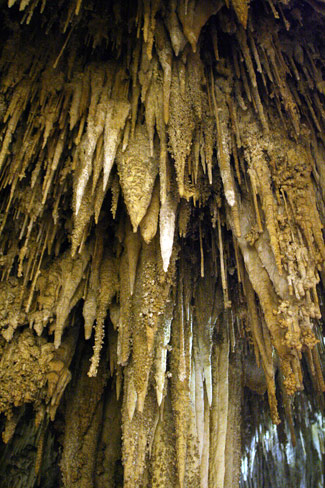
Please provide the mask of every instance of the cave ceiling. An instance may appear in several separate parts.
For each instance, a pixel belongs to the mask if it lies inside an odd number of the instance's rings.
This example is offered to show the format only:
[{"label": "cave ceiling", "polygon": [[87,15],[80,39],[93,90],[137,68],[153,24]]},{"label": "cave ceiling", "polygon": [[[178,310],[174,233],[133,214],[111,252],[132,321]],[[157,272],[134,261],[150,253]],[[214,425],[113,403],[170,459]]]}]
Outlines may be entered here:
[{"label": "cave ceiling", "polygon": [[3,441],[9,446],[22,433],[21,420],[29,411],[35,447],[34,473],[15,486],[34,487],[53,443],[60,445],[58,457],[51,459],[59,468],[63,487],[233,487],[239,484],[242,419],[254,423],[254,400],[275,425],[287,424],[293,445],[297,443],[297,425],[301,426],[304,409],[322,411],[323,363],[325,175],[325,4],[323,0],[167,0],[110,1],[94,0],[12,0],[0,2],[1,43],[0,68],[0,410],[3,420]]}]

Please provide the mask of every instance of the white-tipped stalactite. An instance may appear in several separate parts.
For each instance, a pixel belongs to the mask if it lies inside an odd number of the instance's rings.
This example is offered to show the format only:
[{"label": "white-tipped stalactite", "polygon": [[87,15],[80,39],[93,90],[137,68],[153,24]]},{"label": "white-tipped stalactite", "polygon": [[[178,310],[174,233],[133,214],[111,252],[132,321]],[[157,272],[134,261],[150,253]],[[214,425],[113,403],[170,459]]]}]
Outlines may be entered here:
[{"label": "white-tipped stalactite", "polygon": [[63,0],[1,0],[0,5],[0,313],[0,485],[4,488],[264,488],[287,486],[318,488],[324,486],[321,417],[324,390],[325,170],[325,0]]}]

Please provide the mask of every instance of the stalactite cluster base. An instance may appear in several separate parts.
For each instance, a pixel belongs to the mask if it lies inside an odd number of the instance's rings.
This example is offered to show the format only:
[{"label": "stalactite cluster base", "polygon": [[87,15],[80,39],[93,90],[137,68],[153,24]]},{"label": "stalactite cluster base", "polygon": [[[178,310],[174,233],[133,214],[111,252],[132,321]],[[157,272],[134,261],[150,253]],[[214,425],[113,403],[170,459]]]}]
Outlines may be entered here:
[{"label": "stalactite cluster base", "polygon": [[[284,446],[280,455],[263,434],[270,420],[278,427],[267,427],[285,446],[290,431],[292,443],[315,443],[307,452],[319,464],[322,440],[317,428],[325,388],[322,371],[324,348],[322,328],[325,252],[323,233],[325,218],[325,5],[323,0],[172,0],[105,1],[101,0],[12,0],[0,2],[1,41],[0,74],[0,412],[3,423],[0,470],[1,487],[129,488],[202,487],[232,488],[239,485],[242,454],[244,468],[240,486],[258,487],[271,485],[272,471],[263,469],[262,450],[269,452],[263,462],[289,464]],[[251,462],[251,443],[256,443],[259,462]],[[322,483],[321,476],[308,474],[311,483]],[[311,435],[303,408],[307,411],[313,430]]]}]

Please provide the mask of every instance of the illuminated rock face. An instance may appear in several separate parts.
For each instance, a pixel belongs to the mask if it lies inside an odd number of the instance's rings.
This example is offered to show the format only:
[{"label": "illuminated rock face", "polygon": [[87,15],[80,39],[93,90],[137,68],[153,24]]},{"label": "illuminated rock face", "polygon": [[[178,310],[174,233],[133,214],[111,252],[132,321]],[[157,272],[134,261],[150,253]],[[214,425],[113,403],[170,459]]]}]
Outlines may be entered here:
[{"label": "illuminated rock face", "polygon": [[[319,410],[324,383],[322,373],[321,321],[325,255],[323,235],[325,184],[324,96],[325,36],[325,9],[323,1],[233,0],[140,0],[136,1],[64,0],[57,2],[28,0],[1,2],[0,113],[0,251],[0,410],[3,422],[0,473],[1,487],[91,488],[112,487],[231,488],[239,486],[241,454],[255,436],[271,456],[268,460],[277,469],[273,449],[261,434],[270,417],[277,426],[277,435],[285,447],[287,424],[293,444],[303,439],[304,449],[314,467],[321,463],[320,433],[308,423]],[[261,470],[262,463],[254,470],[246,467],[242,487],[250,472],[250,487],[272,486],[272,471]],[[288,483],[299,483],[290,469],[282,468]],[[310,486],[317,487],[318,475],[309,474]]]}]

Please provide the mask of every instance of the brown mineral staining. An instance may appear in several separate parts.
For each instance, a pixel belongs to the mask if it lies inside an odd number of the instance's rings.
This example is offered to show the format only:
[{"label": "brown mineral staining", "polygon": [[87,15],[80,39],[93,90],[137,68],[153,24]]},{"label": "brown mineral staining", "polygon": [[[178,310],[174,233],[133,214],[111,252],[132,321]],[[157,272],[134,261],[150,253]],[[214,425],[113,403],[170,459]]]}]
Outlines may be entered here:
[{"label": "brown mineral staining", "polygon": [[[85,354],[81,360],[80,369],[83,373],[74,386],[74,391],[68,406],[66,414],[67,418],[63,443],[63,450],[61,462],[61,466],[64,483],[67,486],[82,486],[86,488],[87,484],[92,483],[96,461],[96,447],[100,430],[99,429],[99,422],[102,417],[103,407],[103,400],[102,396],[107,376],[100,372],[95,379],[88,378],[87,373],[89,357]],[[84,413],[82,416],[79,415],[80,411]]]},{"label": "brown mineral staining", "polygon": [[249,5],[249,0],[231,0],[231,2],[238,18],[238,19],[244,28],[248,27],[247,26],[248,13]]},{"label": "brown mineral staining", "polygon": [[158,224],[159,213],[160,203],[159,195],[160,195],[158,179],[155,184],[154,189],[152,195],[151,201],[146,214],[141,221],[140,226],[141,234],[146,244],[149,244],[155,236],[157,232]]},{"label": "brown mineral staining", "polygon": [[171,86],[170,112],[168,129],[169,141],[172,155],[174,159],[178,185],[180,196],[184,195],[184,187],[185,169],[186,161],[190,153],[194,128],[194,114],[188,92],[183,90],[180,77],[181,73],[181,66],[179,66],[179,63],[174,65]]},{"label": "brown mineral staining", "polygon": [[[0,6],[3,35],[0,62],[0,242],[0,412],[6,417],[1,439],[14,450],[30,405],[35,410],[35,426],[30,428],[35,448],[35,477],[42,484],[50,444],[61,445],[53,461],[60,466],[63,487],[206,487],[233,488],[239,481],[241,412],[253,407],[242,401],[244,387],[275,423],[287,419],[293,441],[297,435],[292,404],[296,391],[324,391],[320,320],[322,316],[325,251],[323,236],[325,212],[323,52],[319,46],[324,26],[323,9],[315,2],[308,1],[308,19],[299,3],[271,1],[258,7],[245,0],[140,0],[136,2],[66,0],[55,6],[46,1],[10,1]],[[33,487],[22,479],[20,486]]]},{"label": "brown mineral staining", "polygon": [[151,156],[148,142],[148,135],[145,127],[138,125],[134,137],[129,143],[128,148],[117,156],[117,163],[121,187],[123,192],[124,199],[129,213],[134,233],[136,231],[149,206],[158,169],[157,153]]},{"label": "brown mineral staining", "polygon": [[[50,363],[53,357],[54,349],[52,344],[48,344],[45,339],[36,337],[31,330],[25,329],[22,333],[17,333],[12,341],[4,346],[2,353],[1,364],[1,402],[0,410],[4,413],[9,413],[12,407],[17,407],[28,403],[35,402],[36,409],[46,396],[46,389],[47,375],[50,371]],[[11,359],[14,355],[17,359],[16,363],[10,367]]]},{"label": "brown mineral staining", "polygon": [[119,286],[116,260],[110,251],[106,251],[103,256],[99,269],[99,281],[100,285],[99,292],[97,297],[96,318],[94,348],[94,353],[91,359],[91,366],[88,375],[91,376],[96,376],[98,367],[100,360],[100,355],[104,338],[104,324],[108,308],[119,289]]}]

